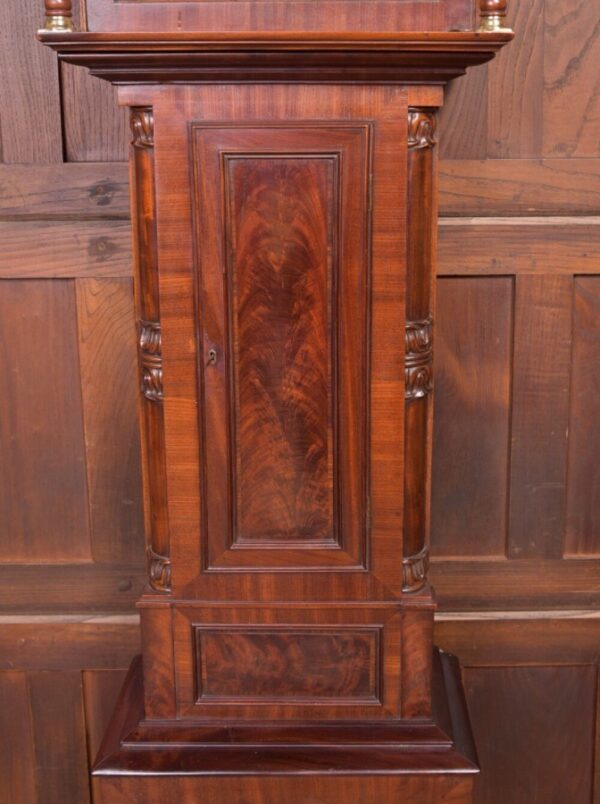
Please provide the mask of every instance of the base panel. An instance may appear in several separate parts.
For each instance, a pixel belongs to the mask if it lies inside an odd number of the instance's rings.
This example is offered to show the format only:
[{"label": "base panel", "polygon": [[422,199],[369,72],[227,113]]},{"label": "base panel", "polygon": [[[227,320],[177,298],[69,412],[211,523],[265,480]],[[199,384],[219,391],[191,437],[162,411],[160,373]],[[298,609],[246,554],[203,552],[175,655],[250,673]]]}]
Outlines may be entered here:
[{"label": "base panel", "polygon": [[285,799],[287,804],[350,801],[373,802],[470,802],[474,776],[478,770],[456,658],[436,650],[434,654],[433,719],[389,722],[295,723],[196,722],[144,720],[141,656],[133,661],[93,770],[106,799],[112,802],[195,801],[227,803],[273,802]]}]

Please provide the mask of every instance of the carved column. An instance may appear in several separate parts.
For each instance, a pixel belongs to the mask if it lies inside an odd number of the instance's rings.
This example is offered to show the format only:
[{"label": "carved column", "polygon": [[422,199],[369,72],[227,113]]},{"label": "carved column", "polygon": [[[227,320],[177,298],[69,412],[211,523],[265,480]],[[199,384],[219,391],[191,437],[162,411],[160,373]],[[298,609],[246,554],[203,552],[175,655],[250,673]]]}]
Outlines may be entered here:
[{"label": "carved column", "polygon": [[169,592],[171,587],[170,576],[169,539],[165,454],[159,285],[154,168],[154,124],[152,108],[132,108],[131,113],[132,147],[131,164],[134,193],[133,211],[136,264],[135,290],[138,319],[138,337],[142,418],[142,448],[146,530],[149,583],[154,591]]},{"label": "carved column", "polygon": [[428,508],[431,447],[431,414],[433,323],[431,305],[437,218],[434,187],[435,131],[436,126],[435,109],[409,108],[408,168],[407,287],[405,349],[405,457],[403,588],[405,592],[416,592],[425,585],[428,566]]}]

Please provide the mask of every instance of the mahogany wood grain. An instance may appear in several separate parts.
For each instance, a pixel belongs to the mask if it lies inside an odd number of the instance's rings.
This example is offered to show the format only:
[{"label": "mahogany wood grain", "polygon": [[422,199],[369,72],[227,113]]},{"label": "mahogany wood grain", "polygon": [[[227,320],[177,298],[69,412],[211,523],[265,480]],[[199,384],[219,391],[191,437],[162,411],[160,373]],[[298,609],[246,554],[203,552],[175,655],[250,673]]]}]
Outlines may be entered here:
[{"label": "mahogany wood grain", "polygon": [[336,804],[341,800],[358,800],[363,804],[380,804],[384,801],[415,801],[418,795],[419,804],[466,804],[471,800],[472,782],[454,778],[450,776],[433,775],[414,777],[375,776],[358,778],[345,776],[335,778],[305,777],[293,780],[293,784],[277,777],[228,777],[200,782],[192,777],[179,776],[174,778],[157,780],[148,778],[132,779],[125,777],[117,781],[106,778],[99,779],[99,788],[110,804],[146,804],[152,795],[157,795],[163,804],[175,804],[187,800],[194,801],[199,795],[206,804],[236,804],[242,801],[251,801],[257,804],[271,804],[275,801],[284,800],[290,804]]},{"label": "mahogany wood grain", "polygon": [[[338,158],[263,155],[225,157],[225,192],[228,197],[226,232],[229,263],[227,292],[231,323],[230,350],[235,461],[237,528],[233,541],[336,541],[334,512],[339,440],[334,380],[338,376],[336,322],[341,310],[337,296],[339,280],[337,229],[342,223],[337,206]],[[277,146],[286,150],[281,134]],[[202,173],[204,161],[197,166]]]},{"label": "mahogany wood grain", "polygon": [[[169,500],[175,587],[189,595],[224,600],[241,595],[247,600],[293,600],[357,594],[351,589],[381,583],[382,594],[395,595],[400,581],[390,545],[396,544],[402,513],[396,480],[402,473],[402,422],[390,413],[403,410],[404,381],[400,369],[403,351],[403,292],[404,242],[395,221],[403,216],[404,152],[398,145],[406,136],[406,94],[398,89],[272,87],[267,89],[196,87],[184,93],[176,87],[160,91],[155,100],[156,134],[157,190],[161,200],[159,240],[160,261],[171,266],[169,276],[161,276],[161,313],[163,325],[168,483],[179,492]],[[196,356],[189,346],[196,341],[192,237],[189,229],[190,211],[187,120],[218,141],[230,128],[231,132],[223,147],[235,152],[303,148],[328,154],[340,146],[346,155],[347,209],[358,230],[342,235],[348,269],[343,298],[352,299],[352,311],[360,310],[365,278],[360,275],[364,246],[364,182],[368,151],[353,151],[350,143],[361,140],[365,119],[374,121],[374,203],[372,245],[371,442],[371,488],[371,575],[348,571],[346,580],[317,572],[309,579],[309,567],[360,566],[357,539],[347,530],[344,548],[308,546],[221,550],[224,565],[267,570],[259,579],[254,573],[208,572],[201,576],[197,539],[202,530],[201,510],[212,507],[219,516],[225,480],[219,487],[216,481],[219,465],[214,458],[202,467],[197,459]],[[346,351],[340,374],[348,443],[344,447],[353,458],[343,460],[347,488],[361,488],[359,421],[360,404],[355,411],[349,401],[361,399],[356,390],[361,373],[353,368],[364,346]],[[222,320],[206,308],[202,320],[210,329],[201,344],[204,381],[209,377],[212,390],[223,387],[224,361],[208,367],[210,348],[222,349]],[[199,254],[211,270],[207,275],[213,300],[222,298],[220,239],[209,229],[198,243]],[[225,440],[223,405],[200,409],[207,418],[201,445],[211,439],[218,449],[220,433]],[[202,193],[209,211],[220,209],[219,182],[207,180],[216,162],[209,146]],[[356,344],[360,339],[349,312],[342,310],[344,343]],[[283,117],[303,130],[304,145],[297,145],[293,126],[287,134],[276,127]],[[236,119],[261,120],[259,129],[236,133]],[[305,568],[304,574],[287,574],[280,581],[271,576],[290,567]],[[354,494],[343,503],[357,513],[361,496]],[[201,469],[210,484],[210,494],[200,495]],[[359,513],[353,514],[352,526],[359,522]]]},{"label": "mahogany wood grain", "polygon": [[566,499],[566,530],[564,548],[565,555],[571,556],[600,555],[600,495],[598,475],[598,438],[597,415],[600,356],[600,276],[591,277],[574,277],[573,342],[569,426],[568,485]]},{"label": "mahogany wood grain", "polygon": [[[243,125],[195,127],[196,206],[199,212],[196,251],[200,258],[199,299],[203,431],[208,566],[269,566],[276,547],[302,549],[314,542],[314,562],[365,565],[367,458],[366,447],[367,371],[369,262],[368,169],[373,132],[368,124],[324,122],[254,127]],[[294,564],[291,556],[277,559],[282,568]],[[221,228],[218,215],[223,204],[227,211]],[[225,284],[213,266],[223,264]],[[295,561],[303,564],[310,559],[306,553]],[[271,551],[263,554],[255,549],[261,545]]]}]

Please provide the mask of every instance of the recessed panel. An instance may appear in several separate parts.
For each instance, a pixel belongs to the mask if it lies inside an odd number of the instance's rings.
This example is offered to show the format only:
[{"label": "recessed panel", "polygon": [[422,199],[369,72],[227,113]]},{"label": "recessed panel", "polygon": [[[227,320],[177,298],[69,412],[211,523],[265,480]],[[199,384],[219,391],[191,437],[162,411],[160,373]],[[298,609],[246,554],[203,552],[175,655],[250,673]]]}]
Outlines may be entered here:
[{"label": "recessed panel", "polygon": [[337,270],[336,205],[338,162],[336,157],[289,156],[281,157],[229,156],[225,163],[228,301],[230,317],[229,359],[232,394],[232,443],[235,474],[235,541],[333,540],[334,536],[334,461],[336,434],[334,405],[335,277]]},{"label": "recessed panel", "polygon": [[310,123],[225,126],[192,125],[196,230],[200,422],[202,431],[204,532],[201,546],[207,571],[224,569],[366,568],[368,529],[367,411],[369,402],[370,162],[372,135],[370,123],[332,124]]},{"label": "recessed panel", "polygon": [[378,669],[379,629],[335,629],[245,628],[216,630],[196,628],[197,698],[204,703],[211,699],[260,702],[281,702],[378,701]]}]

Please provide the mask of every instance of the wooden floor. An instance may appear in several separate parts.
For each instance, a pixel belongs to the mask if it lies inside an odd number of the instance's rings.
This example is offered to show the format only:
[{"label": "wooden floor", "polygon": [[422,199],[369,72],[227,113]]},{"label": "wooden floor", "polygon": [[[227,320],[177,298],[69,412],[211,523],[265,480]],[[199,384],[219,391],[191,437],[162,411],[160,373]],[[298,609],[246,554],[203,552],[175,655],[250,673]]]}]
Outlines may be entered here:
[{"label": "wooden floor", "polygon": [[[600,170],[600,5],[588,0],[531,0],[511,3],[517,41],[493,63],[454,83],[440,122],[441,213],[438,281],[432,578],[440,600],[436,644],[459,655],[482,768],[476,787],[476,804],[586,804],[600,801],[599,676],[600,638]],[[133,315],[127,167],[127,122],[111,87],[66,64],[59,68],[51,52],[34,41],[41,16],[40,0],[5,0],[0,6],[0,29],[11,34],[0,51],[0,96],[0,375],[3,380],[0,413],[0,680],[0,800],[18,804],[82,804],[103,799],[87,774],[128,664],[140,645],[134,604],[144,581],[139,452],[135,415]]]}]

